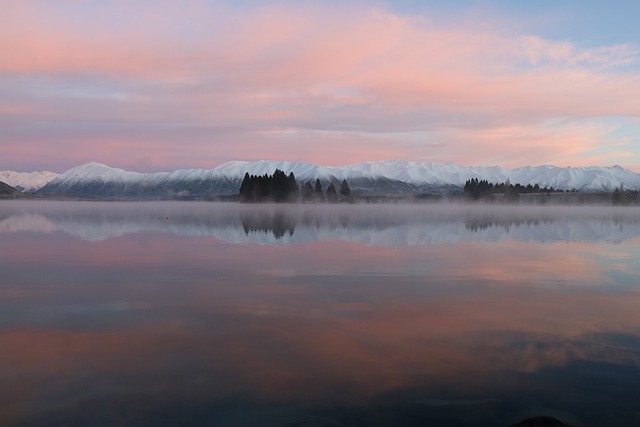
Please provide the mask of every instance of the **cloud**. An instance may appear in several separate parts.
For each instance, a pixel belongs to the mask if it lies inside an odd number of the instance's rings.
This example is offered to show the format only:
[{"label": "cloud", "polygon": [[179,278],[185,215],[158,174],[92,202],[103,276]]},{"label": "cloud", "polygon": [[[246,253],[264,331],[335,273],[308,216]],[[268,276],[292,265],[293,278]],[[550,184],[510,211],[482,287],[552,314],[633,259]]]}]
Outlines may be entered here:
[{"label": "cloud", "polygon": [[[110,156],[97,141],[108,139],[136,145],[138,140],[153,141],[169,127],[172,140],[160,136],[158,168],[170,167],[170,158],[208,139],[210,149],[185,159],[179,166],[204,166],[200,154],[207,155],[210,167],[225,160],[223,152],[234,152],[234,144],[240,142],[247,148],[242,158],[291,158],[319,162],[329,160],[323,153],[345,151],[345,156],[332,162],[373,160],[402,155],[410,159],[435,158],[466,163],[473,160],[464,152],[502,152],[495,162],[518,167],[526,163],[585,164],[596,150],[612,142],[592,120],[605,117],[640,118],[640,76],[628,70],[637,62],[639,51],[632,44],[586,47],[574,43],[463,22],[436,23],[426,16],[409,16],[359,4],[332,6],[311,3],[258,6],[243,8],[197,1],[179,7],[171,3],[111,2],[96,4],[21,2],[8,8],[0,19],[3,35],[0,40],[0,92],[5,100],[0,105],[0,119],[20,115],[24,120],[12,138],[2,137],[0,144],[40,147],[57,138],[55,133],[45,134],[36,124],[44,115],[67,129],[83,123],[86,132],[74,144],[85,144],[95,157]],[[612,162],[639,163],[640,153],[633,151],[633,159],[611,153]],[[122,157],[114,163],[124,165],[142,161],[140,157]],[[560,120],[567,122],[564,126],[548,125]],[[361,150],[363,139],[368,140],[368,149]],[[429,135],[420,143],[417,134]]]},{"label": "cloud", "polygon": [[623,44],[592,48],[580,48],[569,42],[559,42],[547,40],[536,36],[529,35],[517,37],[510,46],[511,53],[515,55],[519,55],[525,58],[533,65],[538,65],[545,62],[568,65],[591,64],[606,66],[611,67],[629,64],[637,61],[640,51],[629,44]]}]

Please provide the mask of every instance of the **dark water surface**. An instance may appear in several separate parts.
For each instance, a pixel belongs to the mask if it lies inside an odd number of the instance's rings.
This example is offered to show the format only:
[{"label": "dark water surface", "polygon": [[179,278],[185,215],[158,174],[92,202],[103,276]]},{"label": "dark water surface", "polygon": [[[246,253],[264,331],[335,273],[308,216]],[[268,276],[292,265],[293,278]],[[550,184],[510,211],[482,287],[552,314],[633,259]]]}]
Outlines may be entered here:
[{"label": "dark water surface", "polygon": [[418,205],[414,206],[256,206],[208,203],[101,203],[0,201],[0,426],[505,426],[532,415],[549,415],[578,426],[640,426],[640,209],[634,208],[499,207]]}]

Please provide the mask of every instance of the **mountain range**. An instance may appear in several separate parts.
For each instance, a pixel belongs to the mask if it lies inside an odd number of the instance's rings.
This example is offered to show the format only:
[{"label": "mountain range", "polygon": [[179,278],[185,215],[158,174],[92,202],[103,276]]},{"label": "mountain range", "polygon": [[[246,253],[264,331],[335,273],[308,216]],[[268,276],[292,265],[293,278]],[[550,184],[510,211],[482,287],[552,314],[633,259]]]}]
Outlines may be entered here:
[{"label": "mountain range", "polygon": [[293,171],[298,183],[320,179],[325,186],[330,182],[339,183],[346,178],[354,193],[364,195],[412,195],[424,193],[443,193],[461,190],[467,180],[473,178],[483,179],[493,183],[506,182],[535,185],[585,192],[610,191],[622,185],[627,189],[640,189],[640,174],[630,171],[619,166],[603,167],[582,167],[530,166],[512,169],[495,166],[464,166],[452,163],[441,164],[406,161],[389,161],[367,162],[338,167],[329,167],[305,162],[265,161],[254,162],[232,161],[212,169],[183,169],[170,172],[142,173],[128,171],[93,162],[75,167],[59,175],[51,172],[18,173],[9,171],[0,171],[0,180],[22,191],[77,197],[103,197],[127,199],[186,199],[228,196],[237,194],[245,173],[252,175],[272,174],[277,168],[288,174]]}]

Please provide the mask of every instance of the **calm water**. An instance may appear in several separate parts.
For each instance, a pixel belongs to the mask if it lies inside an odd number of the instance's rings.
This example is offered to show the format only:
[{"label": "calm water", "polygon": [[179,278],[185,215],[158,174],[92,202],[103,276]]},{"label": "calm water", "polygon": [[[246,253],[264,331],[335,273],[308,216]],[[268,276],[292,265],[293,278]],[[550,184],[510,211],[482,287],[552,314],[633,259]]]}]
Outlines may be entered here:
[{"label": "calm water", "polygon": [[640,424],[640,209],[603,208],[440,206],[255,206],[207,203],[100,203],[0,201],[0,426],[505,426],[532,415],[550,415],[579,426],[636,426]]}]

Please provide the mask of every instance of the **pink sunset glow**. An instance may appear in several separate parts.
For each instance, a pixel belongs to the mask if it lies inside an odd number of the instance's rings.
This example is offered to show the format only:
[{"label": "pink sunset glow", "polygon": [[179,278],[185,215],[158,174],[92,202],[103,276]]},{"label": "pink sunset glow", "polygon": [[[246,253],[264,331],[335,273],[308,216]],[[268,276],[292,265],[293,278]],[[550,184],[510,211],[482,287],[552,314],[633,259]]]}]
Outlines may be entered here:
[{"label": "pink sunset glow", "polygon": [[619,164],[638,169],[640,154],[637,134],[640,129],[640,75],[636,67],[640,51],[632,42],[596,44],[554,39],[518,30],[519,24],[498,18],[476,22],[465,16],[443,23],[424,12],[407,14],[382,5],[309,3],[286,3],[235,8],[221,3],[104,2],[95,4],[28,2],[7,5],[0,19],[0,91],[2,169],[64,169],[90,160],[141,171],[216,166],[228,160],[277,159],[307,161],[327,165],[391,159],[497,165],[508,167],[541,164],[575,166]]}]

